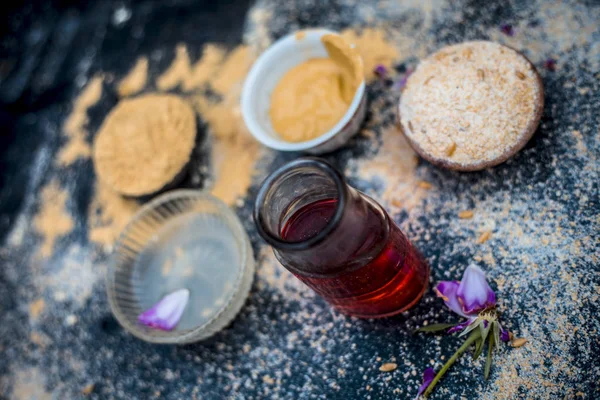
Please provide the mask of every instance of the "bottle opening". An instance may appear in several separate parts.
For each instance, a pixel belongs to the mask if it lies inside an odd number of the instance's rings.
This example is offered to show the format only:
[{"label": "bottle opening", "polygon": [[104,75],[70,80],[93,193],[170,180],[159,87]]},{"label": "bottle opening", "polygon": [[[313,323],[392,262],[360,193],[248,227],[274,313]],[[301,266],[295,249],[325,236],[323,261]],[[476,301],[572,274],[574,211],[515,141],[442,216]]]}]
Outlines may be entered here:
[{"label": "bottle opening", "polygon": [[267,177],[260,188],[256,201],[254,211],[254,218],[259,234],[270,244],[277,249],[290,250],[305,250],[319,243],[332,232],[339,223],[348,197],[347,187],[343,177],[335,168],[325,161],[317,158],[305,157],[293,161],[284,165]]}]

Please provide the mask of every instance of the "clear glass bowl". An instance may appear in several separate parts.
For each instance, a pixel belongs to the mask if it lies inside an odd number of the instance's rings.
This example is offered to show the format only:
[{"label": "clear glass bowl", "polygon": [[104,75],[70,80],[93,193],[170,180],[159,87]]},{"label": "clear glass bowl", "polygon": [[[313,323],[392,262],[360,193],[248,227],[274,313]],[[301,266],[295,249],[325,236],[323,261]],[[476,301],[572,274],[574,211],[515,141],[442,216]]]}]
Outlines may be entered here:
[{"label": "clear glass bowl", "polygon": [[[143,206],[125,228],[118,240],[110,260],[106,276],[107,293],[111,309],[119,323],[128,331],[140,339],[154,343],[172,343],[181,344],[195,342],[209,337],[226,327],[240,310],[248,295],[255,271],[254,258],[248,237],[236,215],[220,200],[206,193],[190,190],[176,190],[162,195]],[[147,327],[138,322],[138,315],[154,305],[166,295],[183,288],[190,290],[190,299],[179,323],[172,331],[163,331]]]}]

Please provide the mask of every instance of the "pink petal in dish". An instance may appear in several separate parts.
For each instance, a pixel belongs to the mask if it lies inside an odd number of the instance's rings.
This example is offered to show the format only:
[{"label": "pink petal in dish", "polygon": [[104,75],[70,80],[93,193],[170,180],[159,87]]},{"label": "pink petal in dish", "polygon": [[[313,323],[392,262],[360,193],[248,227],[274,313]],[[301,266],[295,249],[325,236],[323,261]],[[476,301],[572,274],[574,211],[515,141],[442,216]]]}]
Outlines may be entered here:
[{"label": "pink petal in dish", "polygon": [[164,297],[157,303],[149,309],[138,316],[138,321],[144,325],[152,328],[166,331],[170,331],[175,328],[181,317],[188,302],[190,293],[188,289],[180,289]]}]

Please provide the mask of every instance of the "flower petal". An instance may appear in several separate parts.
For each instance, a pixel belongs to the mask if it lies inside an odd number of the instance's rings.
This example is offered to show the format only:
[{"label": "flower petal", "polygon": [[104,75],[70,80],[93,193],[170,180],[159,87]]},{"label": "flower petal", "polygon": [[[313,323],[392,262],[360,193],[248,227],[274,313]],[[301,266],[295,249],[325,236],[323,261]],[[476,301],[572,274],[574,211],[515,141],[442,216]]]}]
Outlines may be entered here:
[{"label": "flower petal", "polygon": [[419,388],[418,393],[416,399],[418,399],[431,383],[433,380],[435,376],[435,372],[432,368],[428,368],[424,371],[423,376],[423,382],[421,386]]},{"label": "flower petal", "polygon": [[504,329],[500,326],[500,338],[503,342],[507,342],[510,340],[510,336],[509,331]]},{"label": "flower petal", "polygon": [[386,77],[388,72],[386,67],[384,65],[380,64],[378,64],[374,69],[374,74],[381,78],[385,78]]},{"label": "flower petal", "polygon": [[436,286],[435,291],[438,297],[442,298],[447,306],[453,311],[459,315],[466,317],[470,317],[465,313],[464,313],[457,297],[457,291],[459,287],[460,283],[457,281],[442,281]]},{"label": "flower petal", "polygon": [[476,318],[469,318],[469,319],[448,329],[447,333],[454,333],[460,331],[461,331],[469,326],[475,319]]},{"label": "flower petal", "polygon": [[394,88],[401,90],[406,86],[408,79],[412,73],[413,72],[411,68],[407,69],[403,78],[399,81],[394,84]]},{"label": "flower petal", "polygon": [[465,271],[459,286],[456,292],[456,296],[461,306],[463,312],[467,314],[474,314],[479,312],[488,307],[495,306],[496,302],[495,294],[487,282],[485,277],[485,273],[477,265],[469,265]]},{"label": "flower petal", "polygon": [[157,303],[149,309],[138,316],[138,321],[143,324],[152,328],[168,331],[172,330],[176,326],[179,321],[188,302],[190,293],[188,289],[180,289],[164,297]]},{"label": "flower petal", "polygon": [[478,318],[473,318],[472,320],[471,318],[471,323],[457,336],[461,337],[469,333],[473,330],[475,329],[482,324],[482,321]]},{"label": "flower petal", "polygon": [[556,69],[556,60],[552,59],[547,59],[544,63],[544,67],[550,71],[555,71]]},{"label": "flower petal", "polygon": [[514,36],[514,30],[512,26],[508,24],[502,24],[500,28],[501,31],[508,36]]}]

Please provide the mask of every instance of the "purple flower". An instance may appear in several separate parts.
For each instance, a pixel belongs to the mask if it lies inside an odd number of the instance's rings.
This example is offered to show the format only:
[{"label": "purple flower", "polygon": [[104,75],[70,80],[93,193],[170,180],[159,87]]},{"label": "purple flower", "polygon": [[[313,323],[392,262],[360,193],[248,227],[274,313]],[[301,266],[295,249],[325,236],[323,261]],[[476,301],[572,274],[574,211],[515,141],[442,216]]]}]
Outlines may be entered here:
[{"label": "purple flower", "polygon": [[544,66],[547,70],[551,71],[555,71],[557,67],[557,65],[556,60],[549,58],[544,62]]},{"label": "purple flower", "polygon": [[432,368],[428,368],[424,371],[423,376],[423,382],[421,386],[419,388],[418,393],[416,399],[418,399],[431,383],[433,380],[435,376],[435,372]]},{"label": "purple flower", "polygon": [[374,72],[374,74],[381,78],[385,78],[386,77],[388,72],[386,67],[384,65],[380,64],[378,64],[375,68],[373,72]]},{"label": "purple flower", "polygon": [[[484,378],[488,379],[491,367],[493,348],[499,348],[501,341],[509,341],[511,334],[500,325],[499,314],[496,307],[496,296],[486,280],[484,272],[477,265],[470,265],[465,270],[461,281],[442,281],[435,288],[437,295],[444,300],[446,306],[459,315],[467,319],[463,322],[456,324],[446,331],[450,333],[460,332],[459,337],[464,336],[465,340],[461,347],[448,360],[435,376],[431,368],[425,371],[423,384],[420,388],[417,398],[422,394],[429,395],[441,378],[462,354],[470,348],[474,347],[473,358],[477,359],[487,347],[487,354],[484,371]],[[434,324],[426,328],[421,328],[417,331],[432,332],[439,331],[448,328],[449,324]]]},{"label": "purple flower", "polygon": [[188,289],[180,289],[164,297],[157,303],[149,309],[138,316],[138,321],[143,324],[152,328],[167,331],[172,330],[178,323],[188,302],[190,293]]},{"label": "purple flower", "polygon": [[506,35],[511,37],[514,36],[514,31],[512,25],[507,24],[503,24],[500,26],[500,30]]},{"label": "purple flower", "polygon": [[496,299],[495,294],[489,285],[486,280],[485,273],[477,265],[470,265],[465,271],[459,287],[456,293],[459,302],[461,303],[463,311],[467,314],[471,315],[474,313],[478,313],[486,308],[491,307],[496,305]]},{"label": "purple flower", "polygon": [[480,268],[475,265],[470,265],[464,272],[461,282],[453,281],[443,281],[439,283],[435,289],[438,296],[442,298],[447,306],[457,314],[466,318],[477,317],[478,314],[485,309],[496,305],[496,299],[495,294],[485,279],[485,274]]},{"label": "purple flower", "polygon": [[453,311],[458,314],[466,318],[470,317],[462,311],[462,307],[458,300],[457,295],[457,291],[461,283],[457,281],[442,281],[436,286],[435,291],[438,297],[442,298],[447,306]]},{"label": "purple flower", "polygon": [[468,327],[471,323],[475,321],[475,318],[470,318],[468,319],[462,323],[460,323],[448,329],[447,333],[453,333],[461,331]]},{"label": "purple flower", "polygon": [[396,82],[393,87],[399,90],[403,90],[407,83],[408,79],[412,73],[414,71],[410,68],[408,68],[405,74],[401,80]]},{"label": "purple flower", "polygon": [[510,335],[509,331],[502,328],[500,328],[500,339],[504,342],[508,342],[510,339]]}]

